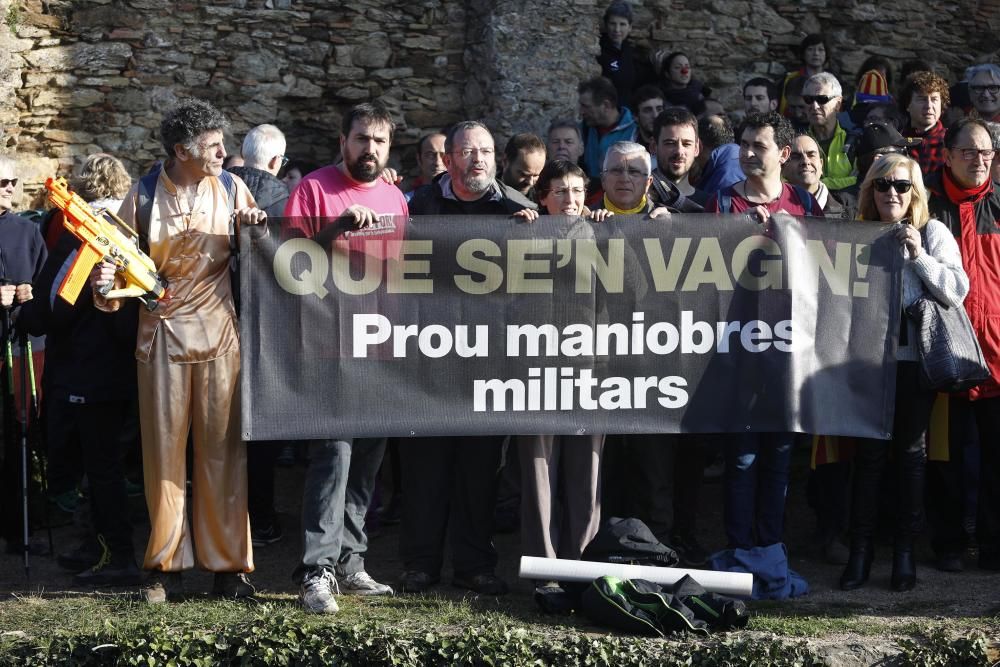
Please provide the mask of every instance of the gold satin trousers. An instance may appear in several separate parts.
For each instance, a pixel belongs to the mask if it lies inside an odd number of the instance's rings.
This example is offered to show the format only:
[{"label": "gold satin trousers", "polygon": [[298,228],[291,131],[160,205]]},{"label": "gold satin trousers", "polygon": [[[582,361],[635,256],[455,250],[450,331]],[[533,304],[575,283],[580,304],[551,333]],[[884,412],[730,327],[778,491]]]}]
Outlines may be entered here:
[{"label": "gold satin trousers", "polygon": [[[149,570],[176,571],[193,568],[195,561],[200,568],[215,572],[251,572],[253,568],[247,501],[246,449],[240,438],[239,351],[209,361],[193,363],[173,363],[168,360],[166,336],[157,335],[149,362],[137,363],[145,491],[151,526],[143,567]],[[189,527],[186,488],[186,453],[189,427],[192,435],[193,447],[191,522]]]}]

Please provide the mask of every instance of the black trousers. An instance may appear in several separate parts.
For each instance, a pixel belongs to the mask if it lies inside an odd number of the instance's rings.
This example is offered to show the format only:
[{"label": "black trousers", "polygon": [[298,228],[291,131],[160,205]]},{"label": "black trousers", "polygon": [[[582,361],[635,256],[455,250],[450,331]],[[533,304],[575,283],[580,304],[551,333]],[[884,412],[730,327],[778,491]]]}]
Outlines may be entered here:
[{"label": "black trousers", "polygon": [[[979,436],[980,452],[978,505],[976,527],[976,535],[981,554],[991,557],[1000,556],[1000,397],[971,401],[957,398],[952,401],[963,401],[972,411]],[[943,493],[946,512],[938,517],[935,527],[934,546],[939,553],[961,551],[964,547],[964,536],[959,534],[962,529],[962,495],[964,491],[961,480],[965,451],[964,440],[954,437],[950,451],[951,457],[949,475],[952,479],[951,493]]]},{"label": "black trousers", "polygon": [[855,454],[855,465],[851,522],[851,540],[856,543],[872,538],[876,531],[880,485],[883,473],[887,465],[894,480],[896,505],[894,532],[894,541],[897,546],[910,547],[914,536],[922,529],[923,515],[923,503],[926,463],[925,437],[936,393],[920,388],[917,363],[904,361],[898,363],[897,370],[895,412],[892,440],[859,439]]},{"label": "black trousers", "polygon": [[713,436],[665,434],[637,434],[625,436],[627,456],[626,476],[628,480],[627,515],[642,520],[662,542],[669,544],[671,532],[689,537],[695,534],[704,469],[704,441]]},{"label": "black trousers", "polygon": [[460,437],[414,438],[400,440],[400,458],[405,473],[402,480],[404,500],[400,538],[400,554],[405,570],[417,570],[437,577],[442,568],[445,538],[450,529],[453,568],[456,575],[469,576],[494,572],[497,562],[497,553],[492,540],[498,469],[504,436],[464,436]]},{"label": "black trousers", "polygon": [[127,452],[123,450],[121,432],[128,418],[131,405],[130,401],[107,401],[80,404],[62,400],[46,399],[46,420],[47,437],[66,442],[76,439],[80,444],[84,470],[89,481],[91,511],[95,532],[105,540],[114,557],[133,558],[132,529],[130,519],[124,465]]},{"label": "black trousers", "polygon": [[[273,522],[275,513],[274,503],[275,489],[275,466],[277,458],[287,441],[246,442],[247,452],[248,501],[248,509],[251,526],[255,529],[267,528]],[[295,446],[306,447],[305,442],[291,443]]]}]

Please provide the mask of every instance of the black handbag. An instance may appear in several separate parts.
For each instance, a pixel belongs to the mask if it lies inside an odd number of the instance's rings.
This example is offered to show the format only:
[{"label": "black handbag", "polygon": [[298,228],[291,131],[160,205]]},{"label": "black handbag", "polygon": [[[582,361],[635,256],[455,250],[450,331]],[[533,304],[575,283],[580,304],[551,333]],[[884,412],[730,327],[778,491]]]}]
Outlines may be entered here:
[{"label": "black handbag", "polygon": [[[924,388],[942,392],[960,392],[973,388],[990,378],[991,374],[964,306],[951,307],[941,302],[924,287],[924,294],[905,309],[907,316],[914,322],[917,332],[917,342],[921,381]],[[922,243],[926,252],[927,245],[926,233],[921,229]]]},{"label": "black handbag", "polygon": [[921,383],[926,388],[943,392],[958,392],[970,389],[989,379],[991,374],[967,314],[963,306],[951,307],[941,303],[932,295],[927,292],[906,308],[906,314],[916,324]]}]

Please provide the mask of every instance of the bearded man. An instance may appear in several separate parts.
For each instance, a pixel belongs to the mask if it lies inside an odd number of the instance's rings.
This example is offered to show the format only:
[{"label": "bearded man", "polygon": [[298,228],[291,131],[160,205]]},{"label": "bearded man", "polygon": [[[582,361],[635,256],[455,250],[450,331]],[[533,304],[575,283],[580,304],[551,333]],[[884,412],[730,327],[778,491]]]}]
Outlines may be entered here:
[{"label": "bearded man", "polygon": [[[504,436],[411,437],[400,448],[401,462],[406,473],[403,477],[404,506],[399,544],[404,570],[401,583],[404,592],[421,593],[439,581],[446,533],[450,533],[452,547],[453,585],[484,595],[499,595],[507,592],[507,584],[496,576],[497,553],[492,541],[497,474]],[[478,121],[463,121],[451,127],[446,138],[444,159],[447,171],[416,192],[410,202],[410,211],[415,215],[508,215],[537,207],[517,191],[496,179],[495,144],[490,131]]]},{"label": "bearded man", "polygon": [[[332,614],[340,609],[334,593],[362,595],[392,594],[391,588],[374,580],[365,570],[364,557],[367,547],[364,521],[386,445],[385,438],[354,438],[331,434],[329,439],[311,441],[302,508],[303,554],[292,578],[300,585],[300,603],[309,612]],[[408,218],[407,204],[402,191],[380,177],[386,166],[395,125],[383,104],[376,102],[357,105],[344,116],[340,141],[342,162],[322,168],[303,178],[290,196],[284,212],[291,233],[306,236],[325,246],[343,233],[345,224],[355,227],[392,227]]]}]

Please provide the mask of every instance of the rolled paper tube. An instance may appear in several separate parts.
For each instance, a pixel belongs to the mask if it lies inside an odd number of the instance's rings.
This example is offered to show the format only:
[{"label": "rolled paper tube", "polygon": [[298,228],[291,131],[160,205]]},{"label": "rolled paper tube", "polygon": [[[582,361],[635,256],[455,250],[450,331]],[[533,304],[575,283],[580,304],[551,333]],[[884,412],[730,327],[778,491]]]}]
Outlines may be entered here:
[{"label": "rolled paper tube", "polygon": [[688,574],[708,591],[731,596],[751,597],[753,582],[753,574],[637,565],[522,556],[520,564],[519,577],[527,579],[542,580],[590,582],[603,576],[612,576],[622,579],[641,579],[664,585],[672,585]]}]

